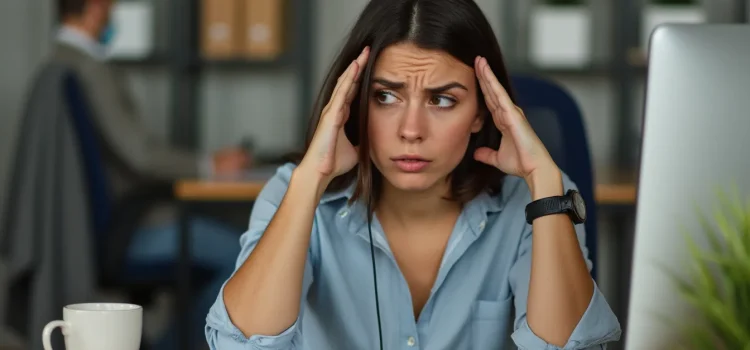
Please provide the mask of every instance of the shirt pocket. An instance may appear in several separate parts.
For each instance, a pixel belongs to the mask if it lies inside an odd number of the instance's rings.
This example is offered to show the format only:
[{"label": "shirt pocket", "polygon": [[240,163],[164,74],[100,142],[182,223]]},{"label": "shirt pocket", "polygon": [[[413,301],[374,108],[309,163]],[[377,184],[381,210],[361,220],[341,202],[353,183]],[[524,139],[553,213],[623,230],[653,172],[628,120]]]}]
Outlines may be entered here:
[{"label": "shirt pocket", "polygon": [[471,328],[471,349],[481,350],[510,349],[506,346],[513,343],[510,338],[510,331],[512,323],[511,317],[513,305],[513,296],[501,301],[481,300],[476,300],[472,305]]}]

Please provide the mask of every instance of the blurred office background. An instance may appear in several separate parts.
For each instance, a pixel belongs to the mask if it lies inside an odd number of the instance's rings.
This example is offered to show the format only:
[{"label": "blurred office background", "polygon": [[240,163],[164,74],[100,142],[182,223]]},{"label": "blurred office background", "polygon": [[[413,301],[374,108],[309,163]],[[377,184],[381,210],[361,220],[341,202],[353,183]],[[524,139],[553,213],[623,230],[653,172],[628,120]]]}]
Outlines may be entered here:
[{"label": "blurred office background", "polygon": [[[207,152],[251,140],[256,153],[270,158],[299,148],[312,100],[332,59],[366,0],[276,0],[286,5],[277,17],[274,8],[263,8],[265,16],[236,16],[228,20],[232,4],[262,2],[274,7],[273,1],[235,0],[119,0],[116,12],[118,35],[112,60],[127,71],[131,89],[150,129],[175,143]],[[511,72],[538,75],[556,82],[573,94],[582,111],[597,183],[631,184],[635,179],[645,78],[647,72],[645,39],[655,25],[666,21],[709,22],[747,22],[750,6],[746,0],[657,0],[599,0],[577,1],[529,0],[477,0],[497,33]],[[50,52],[57,25],[53,0],[0,0],[0,163],[0,211],[7,204],[5,198],[23,103],[34,71]],[[632,221],[632,205],[626,201],[599,210],[598,282],[620,317],[624,317],[628,276],[627,263]],[[241,21],[256,21],[263,28],[247,31],[267,42],[251,47],[221,41],[248,26]],[[20,343],[0,325],[0,348]],[[5,292],[0,284],[0,301]]]}]

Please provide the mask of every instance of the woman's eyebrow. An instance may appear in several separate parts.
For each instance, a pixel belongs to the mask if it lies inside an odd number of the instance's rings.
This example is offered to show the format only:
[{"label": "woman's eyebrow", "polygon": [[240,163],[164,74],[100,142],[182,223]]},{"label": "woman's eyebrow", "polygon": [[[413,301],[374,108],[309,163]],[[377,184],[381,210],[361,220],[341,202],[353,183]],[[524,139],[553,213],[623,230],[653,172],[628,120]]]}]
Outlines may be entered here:
[{"label": "woman's eyebrow", "polygon": [[[425,91],[435,94],[447,91],[454,88],[459,88],[468,91],[468,89],[464,85],[454,81],[440,86],[435,87],[431,87],[425,88]],[[390,81],[386,79],[376,77],[371,82],[379,84],[389,89],[397,90],[401,89],[405,86],[405,82],[400,82]]]},{"label": "woman's eyebrow", "polygon": [[463,85],[457,82],[451,82],[449,83],[441,86],[429,88],[425,88],[425,90],[434,94],[436,94],[444,92],[454,88],[459,88],[468,91],[468,89]]},{"label": "woman's eyebrow", "polygon": [[387,80],[383,78],[377,78],[377,77],[372,80],[372,83],[376,83],[384,86],[389,89],[397,90],[402,88],[406,85],[405,84],[404,82],[396,82]]}]

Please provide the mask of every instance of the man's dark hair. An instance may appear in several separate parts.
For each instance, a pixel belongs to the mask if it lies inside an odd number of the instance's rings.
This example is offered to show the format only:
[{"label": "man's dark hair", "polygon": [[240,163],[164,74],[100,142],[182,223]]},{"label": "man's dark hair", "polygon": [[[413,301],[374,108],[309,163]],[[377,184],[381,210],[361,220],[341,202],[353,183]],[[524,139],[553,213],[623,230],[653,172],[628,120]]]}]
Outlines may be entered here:
[{"label": "man's dark hair", "polygon": [[66,16],[73,15],[79,15],[83,13],[86,4],[88,0],[57,0],[57,4],[58,20],[62,21]]}]

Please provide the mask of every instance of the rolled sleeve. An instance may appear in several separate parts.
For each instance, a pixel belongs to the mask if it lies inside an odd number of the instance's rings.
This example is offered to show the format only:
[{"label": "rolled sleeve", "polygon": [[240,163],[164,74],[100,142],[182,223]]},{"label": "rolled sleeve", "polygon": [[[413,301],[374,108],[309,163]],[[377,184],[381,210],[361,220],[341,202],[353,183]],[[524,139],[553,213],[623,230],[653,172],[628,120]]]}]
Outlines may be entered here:
[{"label": "rolled sleeve", "polygon": [[520,325],[512,335],[513,340],[520,349],[567,350],[583,350],[604,349],[607,343],[618,340],[621,332],[619,323],[598,287],[596,285],[593,295],[587,309],[571,335],[567,343],[562,348],[548,343],[533,333],[524,317]]},{"label": "rolled sleeve", "polygon": [[[532,258],[532,226],[525,224],[524,232],[519,245],[519,255],[510,272],[510,282],[514,297],[516,313],[512,338],[518,348],[525,350],[548,350],[552,349],[577,350],[605,349],[607,343],[619,340],[621,335],[621,328],[618,320],[594,280],[594,291],[588,306],[563,348],[548,343],[538,336],[530,329],[526,317]],[[588,256],[588,250],[585,243],[585,225],[575,225],[576,235],[589,272],[592,267],[592,263]],[[564,189],[576,189],[576,185],[564,174]],[[522,194],[524,202],[529,200],[530,193],[526,192]]]},{"label": "rolled sleeve", "polygon": [[[223,298],[226,281],[221,288],[219,293],[206,318],[205,334],[208,345],[213,350],[231,350],[250,349],[254,350],[301,349],[301,329],[298,325],[304,314],[304,308],[300,306],[300,312],[294,323],[288,328],[279,334],[273,335],[254,335],[247,337],[231,320]],[[260,194],[253,207],[248,230],[240,239],[241,250],[236,262],[235,273],[250,255],[273,217],[287,189],[293,165],[286,165],[279,168],[275,176],[270,179]],[[302,301],[305,297],[313,281],[312,257],[314,253],[308,251],[303,278]],[[317,225],[313,222],[313,232]]]},{"label": "rolled sleeve", "polygon": [[[206,336],[210,349],[233,350],[290,349],[298,348],[298,343],[299,336],[297,338],[299,318],[287,329],[283,332],[277,335],[254,335],[248,338],[231,322],[222,297],[218,297],[206,319]],[[223,295],[223,286],[220,295]]]}]

